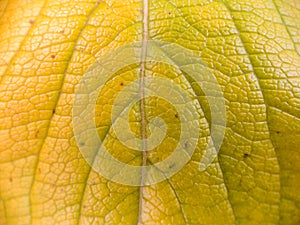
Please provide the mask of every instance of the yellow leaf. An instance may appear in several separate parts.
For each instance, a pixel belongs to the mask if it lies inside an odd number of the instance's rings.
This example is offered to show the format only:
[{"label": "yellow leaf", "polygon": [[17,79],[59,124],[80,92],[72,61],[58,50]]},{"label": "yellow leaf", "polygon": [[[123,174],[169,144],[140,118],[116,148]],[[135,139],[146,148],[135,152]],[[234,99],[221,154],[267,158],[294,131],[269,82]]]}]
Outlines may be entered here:
[{"label": "yellow leaf", "polygon": [[[300,223],[300,57],[300,5],[298,0],[221,0],[173,1],[155,0],[134,1],[30,0],[1,0],[0,8],[0,225],[37,224],[206,224],[271,224],[292,225]],[[142,58],[148,40],[164,43],[171,43],[189,51],[207,67],[219,85],[225,100],[226,114],[225,136],[217,157],[203,170],[199,169],[212,134],[214,110],[205,90],[192,76],[173,64],[151,61],[131,64],[115,72],[98,93],[94,115],[94,121],[99,137],[111,155],[122,162],[132,166],[150,166],[166,160],[178,145],[185,115],[180,115],[175,105],[162,98],[150,96],[133,104],[129,111],[129,128],[119,134],[113,127],[112,111],[118,97],[136,79],[160,78],[168,80],[192,97],[197,120],[189,123],[199,124],[199,136],[192,159],[177,172],[159,182],[143,186],[130,186],[105,177],[96,169],[97,159],[89,161],[81,151],[86,142],[79,142],[74,132],[74,105],[84,77],[97,61],[106,57],[112,52],[132,43],[141,43],[140,53]],[[149,125],[150,120],[158,117],[164,120],[166,133],[159,145],[149,152],[133,150],[130,139],[125,143],[119,139],[128,130],[137,139],[150,138],[154,130]],[[152,88],[140,83],[141,97],[147,88]],[[186,54],[177,53],[185,64]],[[190,147],[191,142],[184,142],[182,149]],[[100,74],[95,80],[106,79]],[[179,165],[169,165],[171,170]],[[191,131],[190,137],[198,135]],[[142,173],[142,181],[146,174]],[[122,173],[115,176],[123,177]]]}]

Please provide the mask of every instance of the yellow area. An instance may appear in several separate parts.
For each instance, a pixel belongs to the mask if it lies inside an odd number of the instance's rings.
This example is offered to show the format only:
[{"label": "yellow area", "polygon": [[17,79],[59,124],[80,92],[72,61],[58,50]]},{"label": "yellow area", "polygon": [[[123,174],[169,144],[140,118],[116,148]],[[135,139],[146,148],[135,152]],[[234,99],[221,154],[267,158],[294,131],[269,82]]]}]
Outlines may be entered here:
[{"label": "yellow area", "polygon": [[[300,223],[300,151],[300,4],[298,0],[199,0],[195,1],[183,0],[172,1],[162,0],[149,0],[149,39],[173,42],[193,51],[214,73],[225,95],[227,115],[225,138],[217,159],[205,171],[200,172],[198,163],[208,142],[208,132],[202,131],[193,159],[174,176],[160,183],[144,187],[140,196],[140,188],[117,184],[102,177],[88,165],[79,150],[73,133],[72,112],[76,89],[83,75],[96,60],[110,51],[126,44],[143,40],[143,2],[130,0],[109,0],[105,1],[87,0],[31,0],[9,0],[0,19],[0,225],[43,224],[136,224],[139,220],[144,224],[201,224],[205,225],[220,224],[276,224],[287,225]],[[119,71],[99,94],[95,115],[95,121],[100,136],[112,154],[120,160],[138,165],[143,161],[140,153],[121,145],[111,129],[110,112],[113,100],[121,89],[140,75],[139,65]],[[171,153],[179,136],[176,110],[162,99],[150,98],[145,100],[146,120],[161,115],[169,127],[168,134],[163,143],[150,153],[147,164],[155,163],[164,159]],[[199,115],[204,115],[205,127],[209,127],[210,111],[204,94],[191,78],[171,67],[157,63],[148,63],[146,67],[146,77],[167,77],[195,96],[199,109]],[[140,109],[136,104],[130,115],[130,128],[139,138],[141,127]]]}]

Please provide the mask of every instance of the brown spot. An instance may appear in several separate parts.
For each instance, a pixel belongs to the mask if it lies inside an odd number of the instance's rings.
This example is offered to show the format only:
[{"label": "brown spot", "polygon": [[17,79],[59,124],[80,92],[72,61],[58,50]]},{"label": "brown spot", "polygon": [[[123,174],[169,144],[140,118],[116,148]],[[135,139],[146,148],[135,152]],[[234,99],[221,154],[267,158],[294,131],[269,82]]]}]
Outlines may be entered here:
[{"label": "brown spot", "polygon": [[55,114],[56,110],[54,108],[52,111],[52,114]]},{"label": "brown spot", "polygon": [[63,33],[66,31],[62,30],[60,32],[61,34],[65,34]]},{"label": "brown spot", "polygon": [[245,158],[249,157],[249,154],[248,153],[244,153],[243,156]]},{"label": "brown spot", "polygon": [[276,134],[280,134],[281,132],[280,131],[276,131]]},{"label": "brown spot", "polygon": [[86,144],[84,142],[80,142],[79,144],[80,146],[84,146]]},{"label": "brown spot", "polygon": [[178,118],[178,114],[175,114],[175,118]]},{"label": "brown spot", "polygon": [[53,60],[56,56],[57,55],[51,55],[51,57]]},{"label": "brown spot", "polygon": [[43,172],[42,171],[41,168],[38,169],[39,173]]},{"label": "brown spot", "polygon": [[169,169],[173,168],[173,167],[177,164],[173,163],[169,165]]},{"label": "brown spot", "polygon": [[29,20],[29,22],[32,26],[33,25],[35,21],[33,20]]},{"label": "brown spot", "polygon": [[184,148],[187,149],[189,145],[189,142],[187,140],[184,144]]},{"label": "brown spot", "polygon": [[14,180],[10,177],[9,180],[11,182]]},{"label": "brown spot", "polygon": [[122,82],[121,81],[120,86],[123,86],[125,84]]}]

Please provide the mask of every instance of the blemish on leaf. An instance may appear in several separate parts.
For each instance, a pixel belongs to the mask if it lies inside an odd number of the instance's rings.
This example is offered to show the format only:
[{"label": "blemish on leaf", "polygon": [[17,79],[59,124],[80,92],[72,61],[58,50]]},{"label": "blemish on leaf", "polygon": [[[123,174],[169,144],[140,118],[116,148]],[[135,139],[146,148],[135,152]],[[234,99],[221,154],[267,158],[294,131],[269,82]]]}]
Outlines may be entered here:
[{"label": "blemish on leaf", "polygon": [[123,86],[125,84],[122,82],[121,81],[120,86]]},{"label": "blemish on leaf", "polygon": [[249,154],[248,153],[244,153],[243,156],[244,158],[248,158],[249,156]]},{"label": "blemish on leaf", "polygon": [[173,163],[169,165],[169,169],[173,168],[176,164],[177,163]]},{"label": "blemish on leaf", "polygon": [[13,182],[13,180],[10,176],[9,181],[12,182]]},{"label": "blemish on leaf", "polygon": [[183,149],[187,149],[189,145],[189,142],[187,141],[185,142],[183,147],[185,148]]},{"label": "blemish on leaf", "polygon": [[79,144],[80,146],[84,146],[86,144],[84,142],[80,142]]},{"label": "blemish on leaf", "polygon": [[29,20],[29,22],[32,26],[34,24],[34,20]]},{"label": "blemish on leaf", "polygon": [[178,114],[176,112],[175,117],[176,118],[178,118]]},{"label": "blemish on leaf", "polygon": [[52,111],[52,114],[55,114],[56,112],[56,110],[54,108]]},{"label": "blemish on leaf", "polygon": [[56,56],[55,55],[51,55],[51,57],[53,60]]}]

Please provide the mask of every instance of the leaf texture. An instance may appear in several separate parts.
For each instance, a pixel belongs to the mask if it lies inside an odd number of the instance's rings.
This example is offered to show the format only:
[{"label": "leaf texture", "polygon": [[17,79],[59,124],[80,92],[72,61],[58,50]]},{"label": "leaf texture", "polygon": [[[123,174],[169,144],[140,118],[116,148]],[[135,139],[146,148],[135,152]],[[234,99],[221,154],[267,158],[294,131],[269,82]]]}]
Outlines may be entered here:
[{"label": "leaf texture", "polygon": [[[9,0],[0,19],[0,143],[0,224],[6,225],[31,224],[165,224],[274,224],[289,225],[300,223],[300,151],[300,4],[298,0],[199,0],[195,1],[183,0],[174,1],[154,0],[147,2],[128,0],[87,1],[55,0]],[[172,80],[195,98],[201,121],[201,133],[195,152],[190,162],[176,174],[162,182],[148,186],[135,187],[118,184],[99,175],[86,161],[81,154],[73,133],[72,114],[76,90],[83,75],[97,59],[114,49],[146,38],[174,43],[191,50],[206,63],[219,82],[226,101],[226,133],[218,156],[205,171],[200,172],[198,163],[207,145],[211,118],[207,100],[201,89],[189,76],[173,67],[159,63],[146,63],[144,77],[164,77]],[[143,154],[124,146],[118,139],[113,129],[110,114],[113,103],[119,92],[131,82],[141,76],[141,65],[132,65],[116,73],[99,94],[95,114],[95,123],[100,137],[113,156],[132,165],[142,165]],[[147,164],[154,164],[165,159],[176,147],[179,136],[179,124],[174,107],[161,99],[149,98],[144,101],[145,119],[138,104],[133,107],[129,122],[132,132],[141,138],[142,120],[160,116],[168,125],[167,138],[147,156]],[[148,12],[148,17],[143,19],[144,12]]]}]

